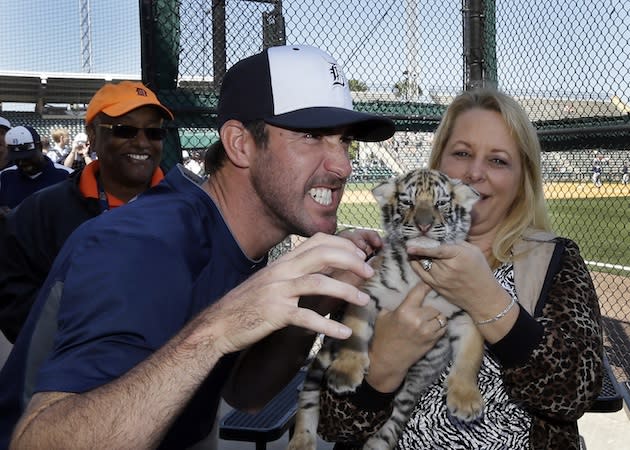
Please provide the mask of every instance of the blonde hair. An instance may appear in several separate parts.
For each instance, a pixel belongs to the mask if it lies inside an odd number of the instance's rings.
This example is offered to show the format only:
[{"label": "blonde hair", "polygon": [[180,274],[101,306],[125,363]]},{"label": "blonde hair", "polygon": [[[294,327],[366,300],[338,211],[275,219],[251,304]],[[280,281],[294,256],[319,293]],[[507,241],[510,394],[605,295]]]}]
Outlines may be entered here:
[{"label": "blonde hair", "polygon": [[479,88],[459,94],[449,106],[436,131],[429,163],[430,168],[438,169],[447,143],[451,136],[456,119],[463,113],[476,108],[498,112],[503,118],[518,148],[523,169],[519,191],[503,223],[498,230],[492,247],[493,257],[502,262],[510,259],[513,246],[522,236],[527,228],[551,231],[550,221],[544,196],[541,169],[541,150],[536,131],[524,110],[514,99],[494,89],[486,88]]},{"label": "blonde hair", "polygon": [[68,137],[69,136],[69,132],[67,129],[63,128],[57,128],[53,130],[52,129],[51,136],[52,137],[54,142],[59,143],[61,142],[61,137],[64,136]]}]

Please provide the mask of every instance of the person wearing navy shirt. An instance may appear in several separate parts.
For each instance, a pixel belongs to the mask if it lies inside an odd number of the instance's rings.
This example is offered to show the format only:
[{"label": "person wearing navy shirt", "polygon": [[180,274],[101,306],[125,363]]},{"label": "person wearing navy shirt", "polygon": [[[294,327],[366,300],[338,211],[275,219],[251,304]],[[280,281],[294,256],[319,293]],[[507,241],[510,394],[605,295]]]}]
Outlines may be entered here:
[{"label": "person wearing navy shirt", "polygon": [[[365,305],[368,297],[355,286],[356,280],[370,277],[374,272],[364,258],[382,244],[376,232],[361,230],[336,237],[337,210],[351,167],[348,152],[351,140],[378,141],[390,138],[396,129],[392,120],[353,110],[347,79],[332,56],[308,45],[272,47],[237,63],[225,74],[218,106],[219,145],[212,146],[211,173],[203,180],[179,165],[172,169],[161,183],[122,208],[114,209],[82,224],[63,245],[0,375],[0,448],[26,449],[43,448],[187,448],[205,439],[214,425],[220,397],[241,410],[257,410],[281,390],[302,366],[318,333],[346,339],[351,330],[325,316],[345,302]],[[122,123],[96,123],[113,138],[140,146],[155,130]],[[269,250],[293,233],[309,239],[267,265]],[[132,158],[143,164],[142,152],[135,152]]]},{"label": "person wearing navy shirt", "polygon": [[[160,167],[166,121],[174,118],[171,112],[161,104],[155,93],[139,82],[125,80],[117,83],[106,83],[93,95],[86,112],[86,135],[80,138],[90,142],[92,150],[100,156],[83,168],[75,171],[64,181],[41,190],[25,199],[4,218],[4,226],[0,226],[0,331],[12,344],[17,337],[56,257],[68,236],[82,223],[105,212],[127,204],[143,192],[161,181],[164,175]],[[150,139],[122,139],[114,137],[109,128],[100,126],[107,123],[124,123],[128,126],[154,128]],[[63,133],[57,133],[57,138],[62,139]]]},{"label": "person wearing navy shirt", "polygon": [[62,165],[53,162],[43,154],[40,136],[33,127],[21,126],[16,126],[6,132],[5,141],[7,145],[9,158],[15,164],[5,169],[0,172],[0,207],[14,208],[24,199],[31,194],[44,188],[64,180],[68,177],[73,170]]}]

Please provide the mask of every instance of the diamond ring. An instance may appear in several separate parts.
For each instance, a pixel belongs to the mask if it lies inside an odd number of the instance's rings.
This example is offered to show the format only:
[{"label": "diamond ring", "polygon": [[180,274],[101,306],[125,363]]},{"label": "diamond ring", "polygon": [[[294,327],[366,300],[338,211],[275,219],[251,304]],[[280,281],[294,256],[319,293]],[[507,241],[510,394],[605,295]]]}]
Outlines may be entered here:
[{"label": "diamond ring", "polygon": [[437,320],[440,326],[440,328],[444,328],[446,325],[446,324],[445,320],[441,319],[441,317],[440,316],[436,316],[436,320]]},{"label": "diamond ring", "polygon": [[432,266],[432,259],[425,259],[421,260],[421,265],[424,270],[428,272],[431,270]]}]

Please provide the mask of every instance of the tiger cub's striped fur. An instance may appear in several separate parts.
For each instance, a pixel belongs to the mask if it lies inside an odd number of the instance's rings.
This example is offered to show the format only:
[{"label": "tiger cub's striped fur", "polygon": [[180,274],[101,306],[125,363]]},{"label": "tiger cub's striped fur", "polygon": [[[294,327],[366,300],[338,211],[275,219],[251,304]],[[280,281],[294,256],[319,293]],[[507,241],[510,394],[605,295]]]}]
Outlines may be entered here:
[{"label": "tiger cub's striped fur", "polygon": [[[294,433],[289,445],[290,450],[315,450],[317,441],[316,434],[319,417],[320,385],[324,379],[333,391],[340,393],[354,392],[362,382],[369,365],[368,350],[378,312],[382,309],[394,310],[420,280],[409,264],[406,248],[409,243],[427,247],[464,240],[470,226],[470,212],[479,195],[474,189],[435,170],[417,169],[382,183],[372,191],[380,207],[384,229],[384,247],[377,258],[376,274],[362,287],[372,299],[366,307],[348,305],[341,320],[353,330],[352,336],[343,342],[326,338],[322,347],[309,368],[299,399]],[[392,415],[379,431],[368,440],[364,449],[390,449],[394,447],[420,394],[445,368],[452,356],[453,364],[446,385],[448,408],[453,415],[463,420],[473,420],[482,414],[483,402],[477,386],[477,376],[483,353],[483,340],[468,315],[438,295],[435,291],[431,291],[423,302],[441,311],[448,319],[448,331],[426,355],[411,367],[401,388],[395,398]]]}]

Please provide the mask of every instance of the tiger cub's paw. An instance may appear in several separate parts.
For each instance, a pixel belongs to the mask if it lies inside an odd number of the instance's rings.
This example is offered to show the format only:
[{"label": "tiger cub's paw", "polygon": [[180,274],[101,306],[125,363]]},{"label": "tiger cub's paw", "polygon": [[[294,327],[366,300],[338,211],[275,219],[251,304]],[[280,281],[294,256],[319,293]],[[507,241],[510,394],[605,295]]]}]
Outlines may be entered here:
[{"label": "tiger cub's paw", "polygon": [[343,358],[338,358],[333,361],[327,372],[327,380],[329,388],[333,391],[339,394],[354,392],[358,386],[362,383],[364,376],[369,364],[369,360],[367,355],[356,353],[351,355],[347,355]]},{"label": "tiger cub's paw", "polygon": [[362,448],[362,450],[391,450],[395,447],[396,439],[391,445],[388,441],[388,439],[383,436],[379,436],[380,433],[377,432],[377,434],[372,436],[367,441]]},{"label": "tiger cub's paw", "polygon": [[313,434],[306,431],[301,431],[295,433],[292,437],[286,450],[317,450],[317,443],[316,438]]},{"label": "tiger cub's paw", "polygon": [[452,415],[463,421],[470,422],[475,420],[482,416],[483,412],[484,402],[480,392],[476,384],[464,383],[454,383],[449,381],[447,391],[447,405],[449,410]]}]

